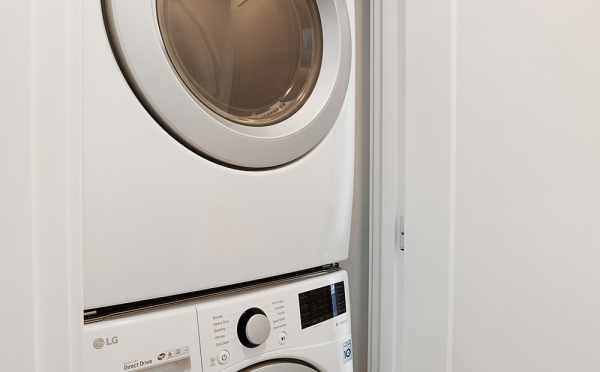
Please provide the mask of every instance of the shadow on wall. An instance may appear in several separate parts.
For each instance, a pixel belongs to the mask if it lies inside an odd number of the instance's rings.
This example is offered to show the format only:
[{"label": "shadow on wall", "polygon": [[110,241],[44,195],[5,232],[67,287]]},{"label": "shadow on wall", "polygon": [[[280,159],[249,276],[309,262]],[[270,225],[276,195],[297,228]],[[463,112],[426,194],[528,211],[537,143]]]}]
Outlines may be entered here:
[{"label": "shadow on wall", "polygon": [[370,2],[366,0],[356,0],[356,12],[357,22],[355,46],[357,53],[357,64],[356,73],[357,95],[356,99],[357,107],[356,148],[354,198],[349,260],[341,265],[349,271],[350,281],[354,356],[354,366],[355,372],[367,372],[368,368],[368,299],[369,277],[369,244],[370,152],[370,63]]}]

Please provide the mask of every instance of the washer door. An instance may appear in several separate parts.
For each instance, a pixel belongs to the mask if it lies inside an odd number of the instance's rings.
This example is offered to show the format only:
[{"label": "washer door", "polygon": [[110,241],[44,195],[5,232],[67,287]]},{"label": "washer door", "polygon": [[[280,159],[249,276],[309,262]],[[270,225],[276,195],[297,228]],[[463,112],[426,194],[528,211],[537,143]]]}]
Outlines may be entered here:
[{"label": "washer door", "polygon": [[315,368],[310,367],[303,363],[291,361],[270,361],[247,368],[239,372],[318,372]]},{"label": "washer door", "polygon": [[131,87],[155,119],[171,134],[190,149],[206,157],[231,166],[245,168],[266,168],[279,166],[296,160],[318,145],[334,125],[344,102],[350,77],[352,48],[346,0],[103,0],[107,28],[119,63]]}]

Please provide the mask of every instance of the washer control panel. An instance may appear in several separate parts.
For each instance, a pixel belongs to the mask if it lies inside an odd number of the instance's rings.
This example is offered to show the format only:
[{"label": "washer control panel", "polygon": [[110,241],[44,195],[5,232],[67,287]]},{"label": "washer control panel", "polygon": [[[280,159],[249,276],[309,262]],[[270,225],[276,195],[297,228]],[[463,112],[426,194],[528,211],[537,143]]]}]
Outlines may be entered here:
[{"label": "washer control panel", "polygon": [[295,359],[307,365],[320,366],[323,371],[352,372],[353,356],[351,333],[350,307],[345,304],[348,298],[347,273],[343,271],[333,273],[252,290],[243,291],[233,294],[216,296],[189,303],[175,305],[162,309],[154,309],[128,316],[123,316],[85,326],[82,345],[84,362],[83,372],[103,372],[110,371],[133,372],[227,372],[258,369],[270,361],[281,359]]},{"label": "washer control panel", "polygon": [[283,347],[287,344],[288,336],[288,329],[287,300],[282,298],[262,298],[262,301],[251,301],[239,303],[239,295],[234,299],[226,299],[218,303],[205,303],[197,306],[199,325],[199,330],[203,352],[203,363],[208,370],[220,370],[224,367],[245,359],[250,356]]},{"label": "washer control panel", "polygon": [[335,340],[350,333],[350,315],[346,303],[347,294],[344,275],[333,275],[268,287],[197,304],[198,323],[204,370],[216,372],[229,369],[244,361],[259,359],[264,354],[279,350],[299,348],[314,345],[316,340]]}]

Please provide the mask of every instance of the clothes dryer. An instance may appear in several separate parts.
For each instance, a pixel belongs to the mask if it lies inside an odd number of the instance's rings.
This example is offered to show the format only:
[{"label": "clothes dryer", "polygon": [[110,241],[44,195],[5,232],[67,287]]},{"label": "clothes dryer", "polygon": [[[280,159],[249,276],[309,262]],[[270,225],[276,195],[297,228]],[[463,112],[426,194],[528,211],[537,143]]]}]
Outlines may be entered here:
[{"label": "clothes dryer", "polygon": [[100,0],[84,2],[84,103],[81,155],[83,200],[84,296],[87,310],[239,284],[339,262],[347,258],[354,171],[354,6],[351,0]]}]

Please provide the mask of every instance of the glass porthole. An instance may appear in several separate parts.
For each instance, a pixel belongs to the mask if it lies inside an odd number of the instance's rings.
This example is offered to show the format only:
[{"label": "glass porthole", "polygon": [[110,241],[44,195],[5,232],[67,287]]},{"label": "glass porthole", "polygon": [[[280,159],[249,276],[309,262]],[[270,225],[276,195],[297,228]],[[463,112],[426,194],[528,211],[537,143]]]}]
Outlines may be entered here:
[{"label": "glass porthole", "polygon": [[323,53],[322,25],[316,0],[157,0],[159,24],[166,51],[175,70],[194,97],[211,110],[226,119],[239,124],[250,126],[266,126],[281,122],[299,110],[311,95],[320,73]]}]

